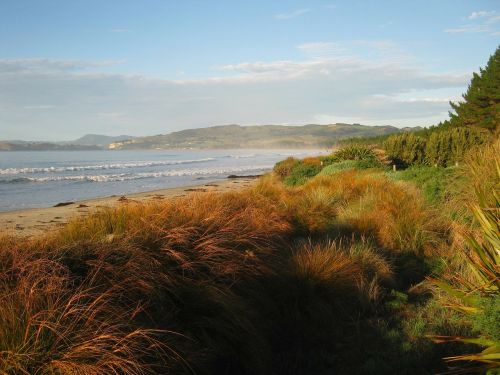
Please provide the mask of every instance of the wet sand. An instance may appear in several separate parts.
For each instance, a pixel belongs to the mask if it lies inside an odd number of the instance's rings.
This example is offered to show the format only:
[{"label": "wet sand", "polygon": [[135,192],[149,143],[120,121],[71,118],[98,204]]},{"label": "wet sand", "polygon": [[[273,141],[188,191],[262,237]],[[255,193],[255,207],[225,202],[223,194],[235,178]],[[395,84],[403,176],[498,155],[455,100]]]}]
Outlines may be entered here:
[{"label": "wet sand", "polygon": [[139,202],[154,201],[160,201],[164,199],[183,196],[193,192],[222,192],[231,191],[250,186],[256,182],[256,178],[252,177],[242,178],[226,179],[201,185],[170,188],[152,191],[115,196],[105,197],[72,202],[62,202],[53,207],[27,209],[4,212],[0,212],[0,234],[4,234],[25,237],[40,235],[49,231],[55,230],[64,225],[71,219],[75,217],[87,215],[92,212],[99,209],[114,207],[133,201]]}]

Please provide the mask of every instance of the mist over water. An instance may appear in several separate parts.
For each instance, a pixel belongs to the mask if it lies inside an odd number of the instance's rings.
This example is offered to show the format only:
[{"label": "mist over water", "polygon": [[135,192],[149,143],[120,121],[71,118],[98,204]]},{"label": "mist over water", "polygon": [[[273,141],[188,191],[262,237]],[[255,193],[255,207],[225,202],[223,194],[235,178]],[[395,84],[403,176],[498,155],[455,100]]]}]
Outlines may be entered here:
[{"label": "mist over water", "polygon": [[316,155],[325,151],[279,150],[240,150],[182,151],[174,150],[158,151],[66,151],[8,152],[0,152],[0,211],[6,211],[26,208],[47,207],[65,201],[74,201],[112,195],[117,195],[173,187],[201,184],[225,178],[232,174],[239,175],[260,174],[270,170],[276,162],[290,156],[303,157],[309,155]]}]

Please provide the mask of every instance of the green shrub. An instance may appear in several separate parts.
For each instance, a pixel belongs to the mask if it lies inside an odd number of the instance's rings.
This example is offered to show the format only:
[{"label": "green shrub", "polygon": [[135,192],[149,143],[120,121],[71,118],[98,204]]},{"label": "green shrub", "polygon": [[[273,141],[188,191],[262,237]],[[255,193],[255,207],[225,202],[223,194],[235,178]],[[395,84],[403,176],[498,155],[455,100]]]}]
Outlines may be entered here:
[{"label": "green shrub", "polygon": [[397,163],[403,165],[423,164],[425,160],[426,139],[422,138],[411,133],[405,133],[403,134],[393,135],[384,142],[384,147],[389,157],[393,159]]},{"label": "green shrub", "polygon": [[380,168],[385,168],[385,165],[381,163],[379,159],[377,158],[368,158],[370,159],[365,159],[356,161],[356,165],[355,168],[357,169],[361,169]]},{"label": "green shrub", "polygon": [[299,163],[295,165],[289,174],[285,177],[283,181],[285,185],[291,186],[295,186],[300,185],[307,181],[310,178],[315,176],[321,171],[322,167],[321,165]]},{"label": "green shrub", "polygon": [[321,162],[323,167],[325,167],[335,163],[338,162],[338,159],[331,154],[330,155],[324,156],[320,156],[319,158]]},{"label": "green shrub", "polygon": [[447,186],[456,174],[456,169],[452,168],[433,167],[425,166],[414,166],[402,171],[388,173],[389,178],[411,182],[421,189],[425,199],[431,203],[443,202],[446,197]]},{"label": "green shrub", "polygon": [[351,144],[353,145],[348,145],[341,148],[333,153],[332,157],[338,161],[351,160],[370,160],[377,159],[376,155],[371,147],[365,145],[361,145]]},{"label": "green shrub", "polygon": [[384,166],[376,159],[370,159],[366,160],[347,160],[331,164],[323,168],[319,174],[320,175],[329,176],[345,170],[352,169],[362,169],[377,168],[381,168]]},{"label": "green shrub", "polygon": [[432,165],[447,166],[452,165],[457,162],[463,160],[464,154],[473,147],[485,143],[486,137],[481,129],[475,128],[471,128],[461,127],[433,133],[428,140],[425,153],[427,162]]},{"label": "green shrub", "polygon": [[346,160],[344,161],[335,163],[327,166],[323,168],[321,172],[318,174],[321,176],[327,176],[335,174],[342,171],[350,169],[354,169],[356,168],[356,164],[357,162],[353,160]]},{"label": "green shrub", "polygon": [[500,298],[496,297],[488,297],[482,298],[479,304],[480,308],[479,312],[472,316],[472,321],[474,329],[497,342],[500,343]]}]

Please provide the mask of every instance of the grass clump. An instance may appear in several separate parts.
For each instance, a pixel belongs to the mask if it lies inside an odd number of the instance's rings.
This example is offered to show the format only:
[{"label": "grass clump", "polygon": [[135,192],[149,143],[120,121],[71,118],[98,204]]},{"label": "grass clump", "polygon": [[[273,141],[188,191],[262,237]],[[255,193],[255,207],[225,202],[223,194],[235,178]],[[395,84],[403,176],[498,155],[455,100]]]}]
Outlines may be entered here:
[{"label": "grass clump", "polygon": [[336,151],[331,156],[338,161],[353,160],[372,160],[377,158],[376,154],[370,146],[354,144],[344,146]]}]

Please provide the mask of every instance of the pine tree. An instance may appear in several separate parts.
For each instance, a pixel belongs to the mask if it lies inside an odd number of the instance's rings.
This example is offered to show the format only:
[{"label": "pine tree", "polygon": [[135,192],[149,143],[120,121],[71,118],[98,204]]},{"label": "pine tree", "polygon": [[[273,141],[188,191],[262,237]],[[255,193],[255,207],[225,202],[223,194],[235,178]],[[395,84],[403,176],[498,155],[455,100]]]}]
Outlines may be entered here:
[{"label": "pine tree", "polygon": [[500,47],[498,47],[494,54],[490,58],[485,68],[480,68],[480,73],[474,73],[470,84],[466,93],[462,95],[464,100],[457,103],[449,102],[455,112],[450,112],[450,122],[452,126],[476,126],[488,129],[493,131],[497,128],[500,121]]}]

